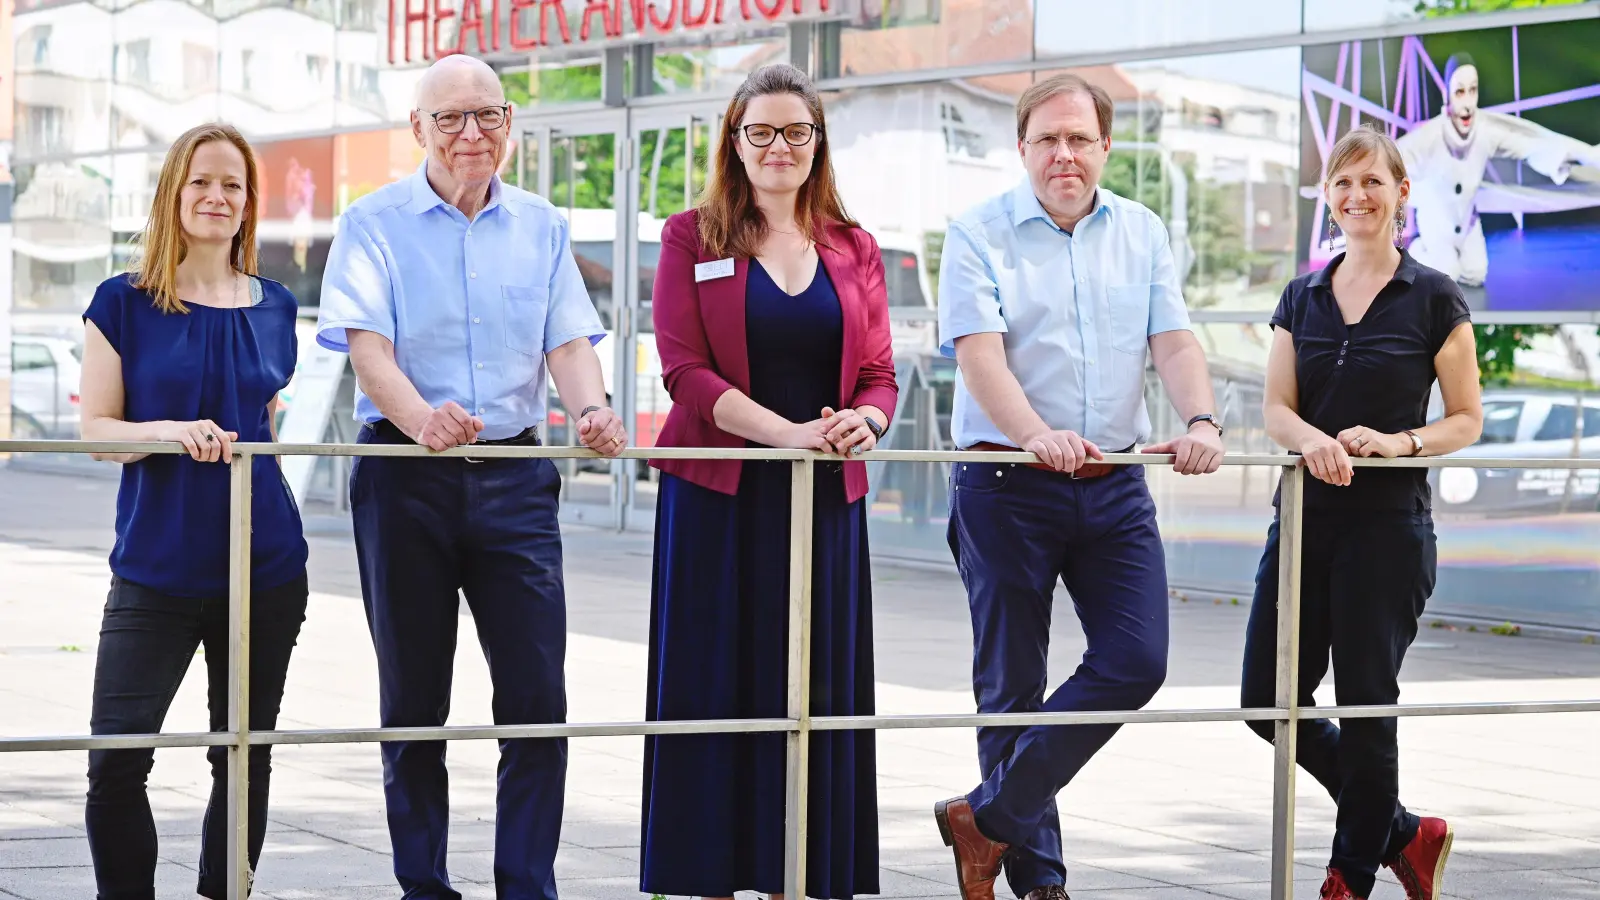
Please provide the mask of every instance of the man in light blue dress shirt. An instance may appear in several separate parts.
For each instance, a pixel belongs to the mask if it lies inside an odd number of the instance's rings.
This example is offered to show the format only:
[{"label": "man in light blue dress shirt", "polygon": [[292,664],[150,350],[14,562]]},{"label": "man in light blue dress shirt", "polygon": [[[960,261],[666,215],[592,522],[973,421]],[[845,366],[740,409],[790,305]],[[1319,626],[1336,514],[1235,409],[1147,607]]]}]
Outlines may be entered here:
[{"label": "man in light blue dress shirt", "polygon": [[[952,435],[961,449],[1033,452],[1041,462],[1027,465],[966,463],[953,466],[949,542],[969,595],[974,634],[974,690],[980,712],[1128,710],[1145,706],[1164,681],[1167,660],[1168,598],[1163,549],[1143,467],[1104,464],[1104,453],[1129,451],[1152,437],[1144,398],[1146,363],[1150,359],[1189,430],[1144,452],[1173,454],[1180,474],[1210,473],[1218,468],[1224,451],[1205,356],[1191,331],[1166,227],[1149,209],[1097,186],[1110,146],[1113,106],[1104,91],[1071,74],[1037,82],[1018,100],[1018,147],[1030,179],[951,222],[943,251],[939,305],[942,352],[959,360]],[[1015,895],[1033,900],[1064,900],[1066,876],[1055,796],[1117,729],[1109,725],[979,729],[982,784],[967,795],[935,806],[943,840],[954,848],[963,900],[990,900],[1002,865]],[[1072,597],[1089,645],[1076,673],[1046,698],[1046,663],[1054,586],[1059,577]]]},{"label": "man in light blue dress shirt", "polygon": [[[417,443],[438,451],[464,445],[539,444],[538,425],[545,419],[547,370],[568,409],[578,409],[578,434],[584,446],[614,457],[627,443],[621,423],[606,404],[601,365],[592,345],[605,334],[571,254],[569,225],[547,201],[498,180],[512,117],[496,73],[477,60],[458,54],[439,61],[424,75],[410,121],[427,158],[417,173],[357,200],[341,218],[325,272],[317,339],[324,347],[350,353],[358,381],[357,407],[362,443]],[[351,498],[364,601],[379,664],[381,724],[385,726],[439,726],[448,715],[458,622],[458,595],[464,591],[494,685],[493,716],[498,725],[565,721],[564,663],[566,622],[557,503],[560,477],[550,459],[413,459],[368,457],[358,459],[351,475]],[[556,900],[554,861],[560,834],[566,763],[566,740],[502,740],[498,783],[494,874],[500,900]],[[395,875],[408,900],[461,900],[446,872],[448,797],[444,742],[392,742],[381,745]]]}]

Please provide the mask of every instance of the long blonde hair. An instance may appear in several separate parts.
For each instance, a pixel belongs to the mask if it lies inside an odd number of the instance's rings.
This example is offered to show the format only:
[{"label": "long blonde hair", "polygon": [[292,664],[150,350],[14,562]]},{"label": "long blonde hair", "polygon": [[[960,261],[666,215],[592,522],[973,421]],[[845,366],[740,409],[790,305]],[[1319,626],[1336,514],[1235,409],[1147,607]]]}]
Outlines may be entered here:
[{"label": "long blonde hair", "polygon": [[212,123],[192,128],[179,137],[167,153],[158,181],[155,197],[145,230],[135,240],[138,251],[129,271],[135,275],[133,285],[154,295],[156,307],[166,313],[188,313],[188,307],[177,297],[177,268],[188,252],[180,214],[181,195],[195,151],[202,145],[215,141],[225,141],[238,148],[246,163],[246,203],[240,228],[234,237],[229,259],[234,268],[248,275],[258,274],[258,256],[256,237],[259,212],[258,165],[253,149],[236,128],[228,124]]}]

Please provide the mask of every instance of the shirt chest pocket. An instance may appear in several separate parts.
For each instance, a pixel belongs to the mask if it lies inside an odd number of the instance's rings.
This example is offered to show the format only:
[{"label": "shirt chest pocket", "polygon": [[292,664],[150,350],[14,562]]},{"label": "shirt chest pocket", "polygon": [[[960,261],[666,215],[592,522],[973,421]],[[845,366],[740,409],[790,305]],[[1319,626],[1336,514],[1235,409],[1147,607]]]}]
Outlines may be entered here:
[{"label": "shirt chest pocket", "polygon": [[1121,352],[1131,354],[1143,354],[1148,344],[1148,336],[1151,298],[1151,284],[1146,282],[1112,286],[1107,289],[1107,303],[1111,347]]},{"label": "shirt chest pocket", "polygon": [[504,331],[506,344],[511,349],[530,356],[541,356],[544,352],[544,336],[549,300],[549,290],[543,287],[527,287],[504,285],[501,289],[502,294]]}]

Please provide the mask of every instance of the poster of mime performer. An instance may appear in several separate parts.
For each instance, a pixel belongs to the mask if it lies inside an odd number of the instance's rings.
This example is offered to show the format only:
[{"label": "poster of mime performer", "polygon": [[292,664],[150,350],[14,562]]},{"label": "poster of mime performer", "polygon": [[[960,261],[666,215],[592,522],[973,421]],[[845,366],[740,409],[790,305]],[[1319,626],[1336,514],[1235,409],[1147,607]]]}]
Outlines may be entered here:
[{"label": "poster of mime performer", "polygon": [[1456,279],[1474,308],[1513,310],[1600,310],[1600,133],[1600,34],[1600,20],[1307,47],[1304,59],[1306,120],[1302,128],[1302,270],[1319,267],[1343,248],[1340,236],[1328,231],[1326,210],[1318,201],[1324,150],[1358,122],[1387,130],[1403,152],[1411,181],[1411,200],[1400,240],[1417,260]]}]

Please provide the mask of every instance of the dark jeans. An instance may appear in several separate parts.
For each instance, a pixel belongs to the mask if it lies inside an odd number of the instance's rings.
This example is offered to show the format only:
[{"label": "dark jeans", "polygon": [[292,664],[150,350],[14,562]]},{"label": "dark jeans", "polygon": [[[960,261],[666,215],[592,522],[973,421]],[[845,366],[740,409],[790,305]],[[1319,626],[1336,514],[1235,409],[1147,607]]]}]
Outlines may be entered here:
[{"label": "dark jeans", "polygon": [[[493,682],[492,714],[495,725],[565,722],[564,668],[566,627],[561,536],[557,512],[560,478],[547,459],[418,459],[362,457],[350,476],[354,527],[366,614],[378,661],[382,726],[442,726],[448,717],[459,620],[459,595],[464,591]],[[566,739],[518,739],[500,741],[494,868],[497,896],[503,900],[556,900],[554,865],[563,813],[567,747]],[[447,875],[448,779],[443,741],[396,741],[380,745],[395,875],[407,900],[460,900]],[[360,443],[393,442],[405,439],[369,426],[362,429]]]},{"label": "dark jeans", "polygon": [[[974,692],[980,713],[1134,710],[1145,706],[1166,679],[1168,641],[1168,595],[1163,548],[1142,466],[1130,466],[1099,478],[1079,480],[1023,466],[969,463],[953,467],[949,542],[968,593],[974,632]],[[977,737],[984,783],[967,796],[983,833],[1012,845],[1005,858],[1007,880],[1018,898],[1042,886],[1065,883],[1065,873],[1056,795],[1118,730],[1116,725],[981,728]],[[1055,584],[1058,577],[1070,593],[1088,645],[1076,672],[1046,698],[1048,645]]]},{"label": "dark jeans", "polygon": [[[189,598],[169,596],[115,577],[104,610],[94,681],[91,734],[157,733],[200,644],[205,650],[210,730],[226,730],[228,713],[229,602],[226,597]],[[145,785],[153,763],[153,749],[89,751],[86,825],[100,900],[154,900],[157,836]],[[289,661],[307,610],[308,587],[304,573],[286,585],[252,591],[249,728],[263,732],[275,728]],[[218,900],[226,896],[228,747],[207,748],[212,774],[212,791],[204,819],[197,893]],[[249,749],[248,843],[252,868],[258,862],[267,824],[270,746]]]},{"label": "dark jeans", "polygon": [[[1398,674],[1436,580],[1436,543],[1429,512],[1309,510],[1304,514],[1298,693],[1301,707],[1314,707],[1313,694],[1332,661],[1337,705],[1387,705],[1399,702]],[[1357,896],[1370,895],[1379,866],[1396,856],[1416,835],[1419,820],[1399,803],[1396,718],[1354,718],[1336,726],[1327,719],[1303,720],[1298,729],[1297,762],[1327,790],[1339,807],[1330,866],[1339,869]],[[1274,706],[1279,565],[1279,523],[1270,525],[1247,631],[1242,678],[1242,705],[1247,708]],[[1270,742],[1274,737],[1273,722],[1250,722],[1251,729]]]}]

